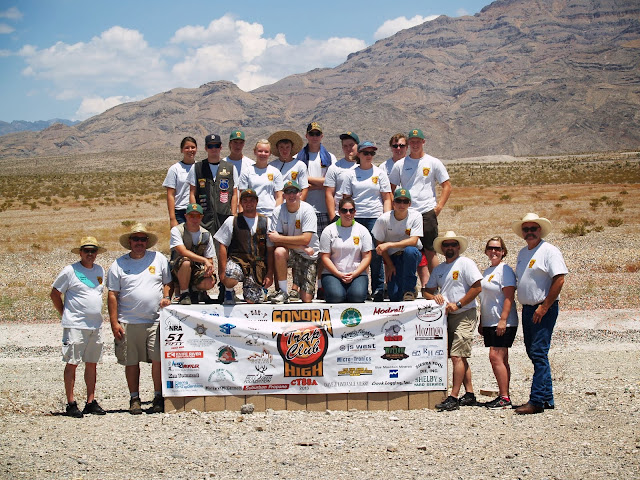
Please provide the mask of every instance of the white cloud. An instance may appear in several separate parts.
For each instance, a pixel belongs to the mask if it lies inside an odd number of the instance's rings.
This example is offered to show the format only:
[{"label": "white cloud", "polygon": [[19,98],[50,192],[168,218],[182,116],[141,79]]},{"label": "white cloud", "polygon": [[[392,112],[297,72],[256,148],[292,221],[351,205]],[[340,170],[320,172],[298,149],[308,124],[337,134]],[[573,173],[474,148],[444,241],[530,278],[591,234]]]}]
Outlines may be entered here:
[{"label": "white cloud", "polygon": [[456,12],[457,15],[460,16],[465,16],[469,15],[469,13],[466,9],[462,8],[459,8]]},{"label": "white cloud", "polygon": [[0,11],[0,18],[5,18],[13,20],[20,20],[23,16],[23,14],[19,11],[17,7],[12,7],[8,9],[3,11]]},{"label": "white cloud", "polygon": [[0,34],[9,34],[16,30],[12,27],[6,24],[2,23],[0,23]]},{"label": "white cloud", "polygon": [[440,15],[433,15],[424,17],[420,15],[416,15],[409,20],[405,16],[399,17],[385,21],[376,31],[374,34],[374,39],[378,40],[393,35],[401,30],[413,27],[422,23],[436,19]]},{"label": "white cloud", "polygon": [[0,49],[0,57],[7,57],[12,55],[13,53],[9,50],[4,49]]},{"label": "white cloud", "polygon": [[126,102],[137,100],[137,98],[132,98],[124,96],[113,96],[108,98],[94,97],[89,97],[83,98],[80,106],[76,112],[74,120],[82,120],[103,112],[113,107]]}]

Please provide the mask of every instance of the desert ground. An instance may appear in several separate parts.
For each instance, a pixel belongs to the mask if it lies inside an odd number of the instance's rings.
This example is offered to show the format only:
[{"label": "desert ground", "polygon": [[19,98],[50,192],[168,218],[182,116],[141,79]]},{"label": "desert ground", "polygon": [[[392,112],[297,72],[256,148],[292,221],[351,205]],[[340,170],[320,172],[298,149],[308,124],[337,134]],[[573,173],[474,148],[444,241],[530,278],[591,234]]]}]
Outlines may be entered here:
[{"label": "desert ground", "polygon": [[[168,254],[168,225],[162,180],[169,165],[178,159],[174,154],[130,153],[41,158],[35,170],[32,161],[0,158],[0,418],[3,434],[0,443],[0,478],[90,478],[95,479],[146,478],[390,478],[513,478],[532,479],[637,478],[640,471],[640,239],[640,155],[635,152],[528,158],[487,157],[446,162],[454,190],[439,220],[441,231],[452,230],[471,239],[466,254],[483,269],[487,264],[482,249],[489,236],[502,235],[510,252],[506,260],[511,265],[524,242],[511,231],[510,222],[531,211],[550,219],[554,229],[547,239],[562,250],[570,272],[561,296],[561,312],[550,355],[557,407],[538,415],[519,417],[510,410],[490,411],[481,407],[466,407],[454,412],[414,411],[285,412],[273,411],[243,415],[238,412],[187,412],[129,416],[124,372],[114,359],[111,332],[105,322],[105,355],[98,369],[98,399],[109,414],[75,419],[59,415],[64,406],[59,319],[48,298],[52,281],[63,266],[77,259],[69,251],[83,235],[94,234],[109,250],[97,259],[106,268],[124,251],[116,241],[132,222],[143,221],[161,236],[158,249]],[[511,351],[513,403],[526,402],[532,371],[519,334]],[[496,389],[486,349],[477,338],[471,363],[476,391]],[[150,371],[143,368],[142,400],[151,400]],[[76,386],[78,398],[83,396],[81,373]]]}]

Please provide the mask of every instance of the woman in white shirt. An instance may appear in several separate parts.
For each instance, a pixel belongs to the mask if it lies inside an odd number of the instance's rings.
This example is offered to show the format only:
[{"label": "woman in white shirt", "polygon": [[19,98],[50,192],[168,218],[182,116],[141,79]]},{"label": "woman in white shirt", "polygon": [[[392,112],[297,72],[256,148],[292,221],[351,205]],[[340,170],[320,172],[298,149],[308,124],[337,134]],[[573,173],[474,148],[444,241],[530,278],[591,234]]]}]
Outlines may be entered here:
[{"label": "woman in white shirt", "polygon": [[282,204],[283,200],[283,195],[282,191],[284,182],[283,177],[279,170],[267,163],[271,154],[271,145],[269,141],[265,139],[261,139],[256,144],[254,148],[254,152],[256,159],[255,164],[242,169],[238,182],[238,189],[240,194],[243,190],[250,189],[255,190],[258,196],[259,200],[257,208],[258,213],[270,217],[275,207]]},{"label": "woman in white shirt", "polygon": [[483,273],[483,278],[481,282],[482,290],[480,294],[481,304],[481,319],[478,331],[484,338],[484,345],[490,348],[489,356],[493,371],[497,381],[500,396],[484,405],[489,408],[503,408],[511,406],[509,393],[510,373],[510,367],[508,357],[508,350],[512,345],[518,328],[518,318],[514,298],[516,287],[516,278],[512,268],[502,262],[507,254],[507,248],[502,238],[497,236],[490,238],[485,247],[485,253],[489,259],[490,265]]},{"label": "woman in white shirt", "polygon": [[320,256],[324,269],[321,280],[326,303],[364,303],[368,293],[368,277],[366,271],[371,261],[373,247],[372,238],[366,227],[354,221],[356,209],[354,201],[349,198],[342,198],[339,204],[339,219],[325,228],[321,234],[320,243]]}]

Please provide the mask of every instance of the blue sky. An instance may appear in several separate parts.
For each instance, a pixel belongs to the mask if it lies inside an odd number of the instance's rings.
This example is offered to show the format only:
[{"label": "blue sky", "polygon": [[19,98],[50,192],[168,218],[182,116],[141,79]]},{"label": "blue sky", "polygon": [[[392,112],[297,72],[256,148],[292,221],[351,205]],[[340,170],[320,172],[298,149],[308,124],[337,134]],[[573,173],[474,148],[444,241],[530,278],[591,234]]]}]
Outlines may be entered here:
[{"label": "blue sky", "polygon": [[380,39],[441,15],[456,16],[473,15],[489,4],[490,0],[421,0],[409,2],[367,0],[305,2],[246,0],[242,2],[139,0],[120,1],[66,0],[0,0],[0,120],[45,120],[53,118],[86,119],[122,102],[138,100],[175,87],[196,87],[209,81],[230,80],[246,91],[277,81],[289,75],[321,67],[333,67],[345,61],[348,54],[363,49]]}]

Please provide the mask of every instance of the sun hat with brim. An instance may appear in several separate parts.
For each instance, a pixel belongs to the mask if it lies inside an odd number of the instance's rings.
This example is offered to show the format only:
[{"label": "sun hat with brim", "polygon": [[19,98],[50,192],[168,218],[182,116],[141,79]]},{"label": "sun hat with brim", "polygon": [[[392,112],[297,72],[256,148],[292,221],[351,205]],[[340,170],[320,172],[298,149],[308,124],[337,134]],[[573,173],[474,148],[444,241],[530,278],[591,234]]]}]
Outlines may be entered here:
[{"label": "sun hat with brim", "polygon": [[456,241],[459,243],[460,247],[459,253],[461,254],[467,249],[468,245],[468,241],[466,237],[461,236],[457,236],[454,231],[448,231],[442,236],[438,236],[433,242],[433,246],[435,251],[440,254],[444,256],[444,252],[442,250],[442,243],[447,240]]},{"label": "sun hat with brim", "polygon": [[519,237],[524,238],[522,230],[522,225],[525,223],[535,223],[539,225],[541,229],[541,238],[543,238],[549,234],[552,228],[551,222],[548,219],[540,217],[535,213],[527,213],[521,220],[517,220],[512,223],[512,229]]},{"label": "sun hat with brim", "polygon": [[284,140],[288,140],[292,142],[292,147],[291,154],[294,155],[299,152],[302,148],[304,143],[302,139],[296,132],[288,130],[282,130],[276,132],[269,136],[268,140],[271,145],[271,150],[274,155],[278,155],[277,145],[279,141]]},{"label": "sun hat with brim", "polygon": [[125,249],[130,250],[129,237],[135,234],[140,233],[145,233],[148,237],[147,248],[151,248],[158,242],[158,236],[148,231],[145,226],[141,223],[135,223],[131,228],[129,232],[124,234],[119,237],[119,242]]},{"label": "sun hat with brim", "polygon": [[98,242],[96,238],[92,236],[81,237],[80,246],[75,248],[71,249],[71,252],[75,254],[79,254],[82,248],[86,247],[90,247],[97,248],[97,253],[103,253],[107,251],[104,247],[99,246]]}]

